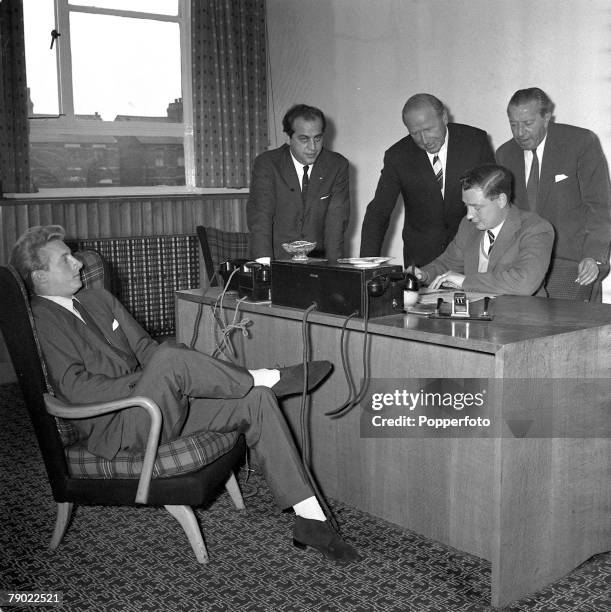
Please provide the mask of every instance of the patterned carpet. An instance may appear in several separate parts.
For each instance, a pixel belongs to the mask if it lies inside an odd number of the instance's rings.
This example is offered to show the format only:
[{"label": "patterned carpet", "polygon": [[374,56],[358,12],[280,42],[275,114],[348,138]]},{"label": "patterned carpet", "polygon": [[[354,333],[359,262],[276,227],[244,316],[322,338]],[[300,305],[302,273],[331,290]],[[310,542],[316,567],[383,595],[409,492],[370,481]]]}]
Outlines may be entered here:
[{"label": "patterned carpet", "polygon": [[[17,385],[0,386],[0,489],[3,495],[0,510],[0,590],[61,591],[63,606],[39,607],[35,610],[112,611],[362,611],[449,612],[489,610],[490,567],[488,562],[462,553],[348,507],[332,504],[347,537],[366,557],[363,562],[343,567],[327,561],[317,553],[299,551],[291,546],[292,515],[276,511],[264,481],[255,474],[243,486],[248,510],[235,512],[227,494],[222,494],[210,509],[197,511],[211,558],[209,566],[197,565],[181,527],[165,510],[156,508],[78,507],[62,544],[54,554],[47,549],[55,517],[55,508],[35,441]],[[512,605],[507,611],[564,611],[595,612],[610,609],[611,553],[594,557],[563,579],[535,595]]]}]

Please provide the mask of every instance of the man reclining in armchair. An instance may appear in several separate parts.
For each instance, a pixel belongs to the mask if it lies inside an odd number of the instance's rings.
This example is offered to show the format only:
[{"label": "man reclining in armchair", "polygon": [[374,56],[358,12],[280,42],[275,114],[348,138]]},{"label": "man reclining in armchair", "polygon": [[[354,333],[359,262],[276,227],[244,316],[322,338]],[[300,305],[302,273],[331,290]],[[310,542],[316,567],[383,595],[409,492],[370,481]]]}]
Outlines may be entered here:
[{"label": "man reclining in armchair", "polygon": [[[354,548],[342,540],[330,525],[312,489],[287,424],[277,402],[277,397],[300,392],[304,382],[299,380],[300,367],[265,370],[249,370],[218,360],[180,344],[166,342],[160,345],[149,336],[112,294],[103,289],[83,289],[79,272],[82,266],[64,242],[65,232],[60,225],[30,227],[17,241],[11,254],[11,263],[20,273],[32,294],[31,306],[50,380],[57,397],[69,403],[108,401],[134,396],[146,396],[158,403],[163,416],[161,443],[203,429],[220,432],[237,431],[242,432],[278,504],[281,508],[293,507],[296,515],[293,534],[295,546],[312,546],[334,561],[355,561],[361,558]],[[148,420],[143,409],[134,407],[113,414],[71,421],[91,453],[111,459],[121,450],[143,452],[148,432]],[[314,388],[330,372],[331,363],[314,361],[308,369],[308,389]]]}]

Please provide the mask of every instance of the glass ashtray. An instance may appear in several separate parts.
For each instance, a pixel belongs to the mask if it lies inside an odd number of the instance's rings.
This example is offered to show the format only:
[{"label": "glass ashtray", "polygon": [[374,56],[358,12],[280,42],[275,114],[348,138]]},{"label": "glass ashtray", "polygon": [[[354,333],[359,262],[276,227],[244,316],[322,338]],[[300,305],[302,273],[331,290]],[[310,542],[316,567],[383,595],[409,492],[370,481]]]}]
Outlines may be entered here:
[{"label": "glass ashtray", "polygon": [[287,253],[293,255],[292,260],[297,261],[304,261],[309,260],[307,256],[316,246],[317,242],[301,241],[294,241],[289,243],[283,243],[282,246]]}]

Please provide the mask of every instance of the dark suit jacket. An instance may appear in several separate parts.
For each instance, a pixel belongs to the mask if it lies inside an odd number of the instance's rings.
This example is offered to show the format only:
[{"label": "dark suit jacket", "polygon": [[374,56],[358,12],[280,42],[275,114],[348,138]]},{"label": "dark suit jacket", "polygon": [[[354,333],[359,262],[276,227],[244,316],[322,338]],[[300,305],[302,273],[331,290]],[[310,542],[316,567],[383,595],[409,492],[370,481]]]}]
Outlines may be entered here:
[{"label": "dark suit jacket", "polygon": [[[603,262],[607,262],[611,233],[609,210],[611,202],[611,193],[608,170],[598,138],[591,131],[569,125],[549,123],[547,137],[542,160],[536,213],[552,223],[556,233],[556,238],[553,257],[578,262],[587,257]],[[501,145],[497,151],[497,161],[511,170],[514,175],[514,203],[522,209],[529,210],[524,165],[524,152],[513,139]]]},{"label": "dark suit jacket", "polygon": [[488,270],[484,273],[478,273],[480,244],[484,233],[465,217],[461,222],[456,236],[443,254],[423,268],[431,281],[440,274],[449,270],[465,275],[463,290],[498,294],[531,295],[541,289],[548,267],[555,233],[551,225],[537,215],[511,206],[504,224],[494,243],[489,255]]},{"label": "dark suit jacket", "polygon": [[392,212],[400,193],[403,197],[405,212],[403,232],[404,250],[404,263],[406,267],[412,263],[421,266],[428,263],[444,251],[456,233],[460,221],[466,212],[462,199],[462,193],[459,178],[467,170],[482,163],[494,163],[494,156],[486,132],[470,126],[450,123],[448,127],[448,151],[445,172],[445,197],[443,198],[426,152],[417,147],[410,136],[403,138],[385,152],[384,164],[374,198],[368,205],[361,232],[360,256],[379,256]]},{"label": "dark suit jacket", "polygon": [[[107,338],[107,342],[65,308],[48,299],[36,296],[32,297],[32,309],[45,363],[54,392],[61,399],[70,403],[86,403],[115,400],[135,394],[157,398],[156,380],[160,386],[174,375],[173,364],[164,362],[159,372],[149,372],[154,355],[160,347],[140,326],[114,296],[102,289],[83,289],[76,295]],[[135,408],[93,418],[71,421],[90,452],[111,459],[122,448],[137,447],[148,428],[142,426],[144,416]],[[198,353],[198,372],[204,380],[208,380],[212,391],[210,397],[240,397],[246,394],[252,386],[252,378],[245,370]],[[168,394],[163,395],[166,401],[159,405],[163,415],[162,443],[175,434],[176,425],[184,422],[188,409],[188,397],[179,398],[177,393],[173,403]],[[146,379],[152,380],[151,388],[143,389],[139,382],[148,366]]]},{"label": "dark suit jacket", "polygon": [[250,234],[250,249],[252,258],[267,256],[277,259],[286,259],[291,257],[282,247],[283,243],[298,240],[316,241],[317,247],[313,255],[336,259],[344,256],[344,236],[348,223],[350,211],[348,161],[341,155],[323,148],[311,170],[307,200],[304,208],[302,203],[300,182],[291,157],[289,145],[285,144],[279,148],[263,153],[256,158],[252,175],[250,195],[247,206],[247,217]]}]

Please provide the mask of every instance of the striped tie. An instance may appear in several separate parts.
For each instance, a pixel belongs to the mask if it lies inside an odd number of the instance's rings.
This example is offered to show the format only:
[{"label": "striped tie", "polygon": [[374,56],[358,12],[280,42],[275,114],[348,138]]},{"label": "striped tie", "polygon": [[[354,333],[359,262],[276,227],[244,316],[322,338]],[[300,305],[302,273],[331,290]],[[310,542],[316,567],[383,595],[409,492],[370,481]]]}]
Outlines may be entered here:
[{"label": "striped tie", "polygon": [[437,181],[441,190],[443,190],[443,170],[441,162],[438,155],[435,155],[433,159],[433,168],[435,175]]},{"label": "striped tie", "polygon": [[495,241],[495,237],[494,233],[490,230],[487,230],[487,232],[489,240],[489,245],[488,249],[487,254],[490,254],[491,251]]}]

